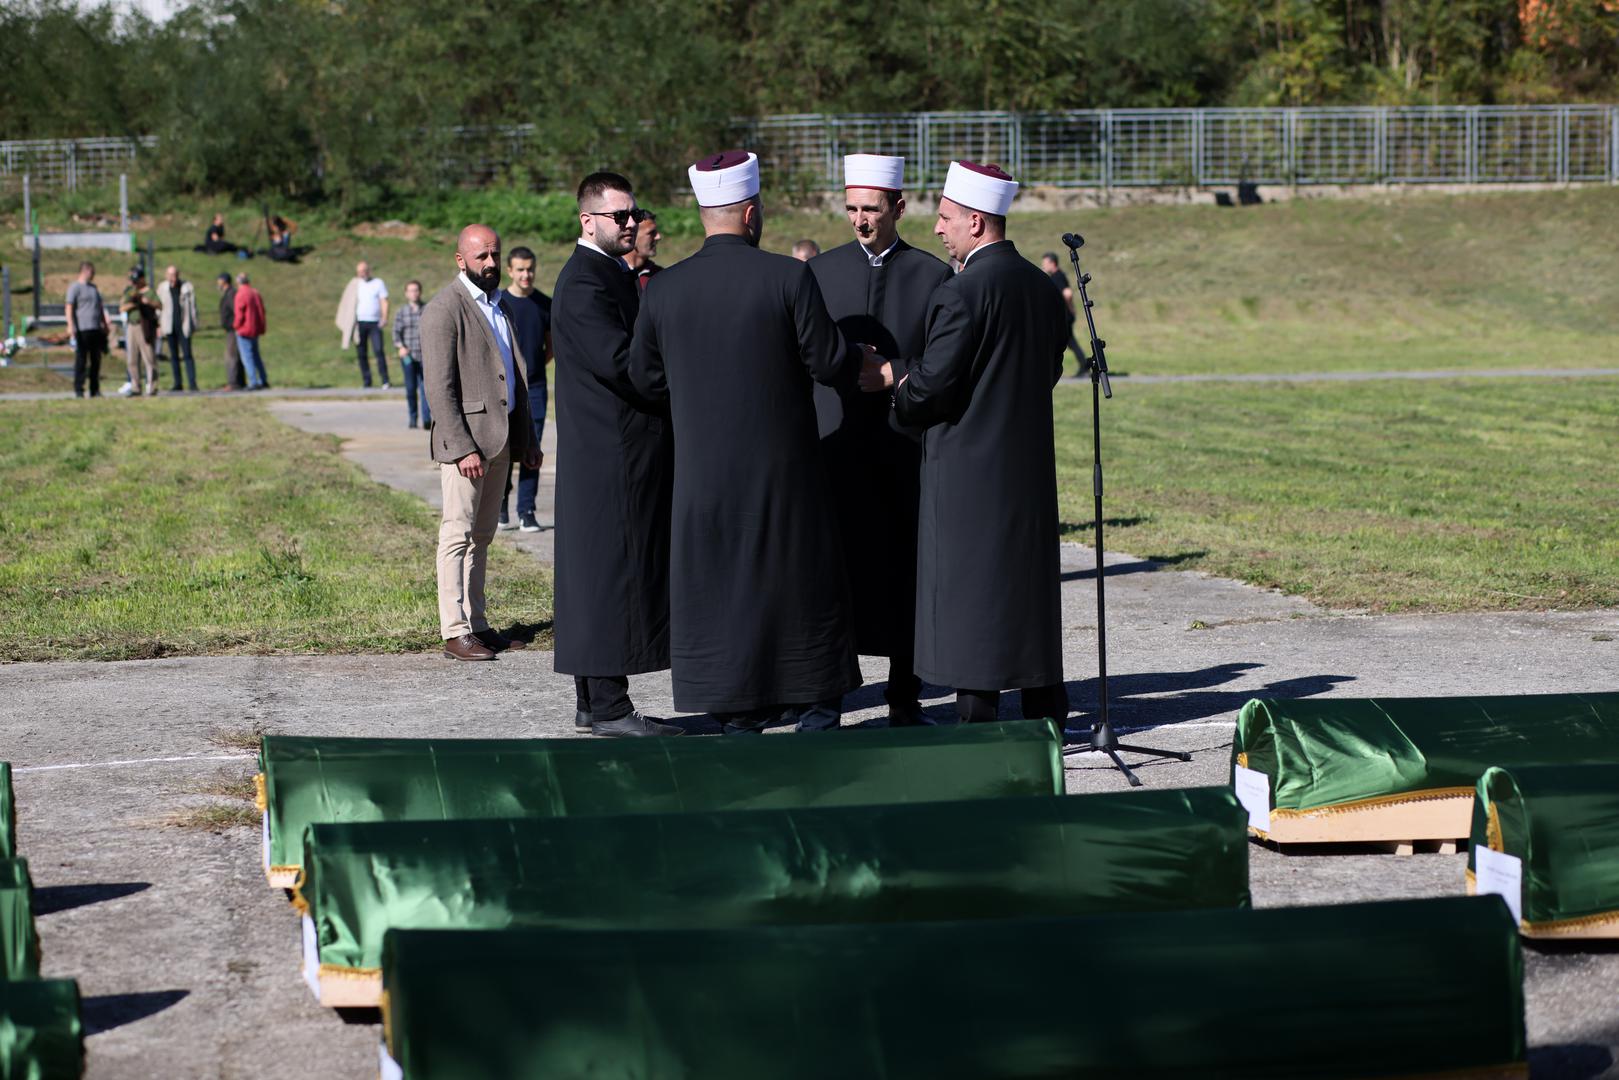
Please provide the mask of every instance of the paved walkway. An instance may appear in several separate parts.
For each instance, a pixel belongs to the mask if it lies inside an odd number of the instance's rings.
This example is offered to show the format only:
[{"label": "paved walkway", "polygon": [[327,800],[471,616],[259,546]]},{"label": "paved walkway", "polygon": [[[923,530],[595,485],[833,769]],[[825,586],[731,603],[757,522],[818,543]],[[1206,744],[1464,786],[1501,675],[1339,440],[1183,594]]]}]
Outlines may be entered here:
[{"label": "paved walkway", "polygon": [[[314,1004],[298,975],[298,922],[282,897],[262,882],[257,831],[244,825],[215,833],[173,824],[178,815],[229,802],[209,791],[244,780],[253,769],[243,741],[255,732],[413,736],[559,736],[571,734],[572,680],[553,671],[550,653],[509,653],[493,664],[458,665],[433,655],[191,658],[133,662],[0,665],[0,747],[16,767],[20,843],[40,888],[45,971],[79,977],[87,998],[90,1078],[260,1076],[268,1063],[303,1062],[324,1077],[374,1077],[377,1026],[345,1021]],[[1613,689],[1619,654],[1619,611],[1375,617],[1326,611],[1297,599],[1116,554],[1108,558],[1109,662],[1113,719],[1142,744],[1193,751],[1193,762],[1147,761],[1139,773],[1152,788],[1225,783],[1234,714],[1249,697],[1475,694]],[[1538,1076],[1619,1075],[1619,952],[1527,948],[1528,1022]],[[1280,853],[1250,847],[1254,901],[1265,906],[1463,893],[1464,856]],[[276,414],[310,430],[346,435],[344,452],[380,480],[433,500],[437,491],[420,433],[404,429],[402,402],[288,400],[271,404]],[[1064,660],[1080,727],[1095,710],[1095,595],[1091,553],[1079,545],[1063,545]],[[1126,790],[1121,777],[1089,754],[1068,759],[1067,787],[1074,792]],[[864,662],[869,685],[850,697],[848,720],[856,725],[881,715],[882,661]],[[654,715],[672,714],[668,675],[660,672],[631,680],[636,701]],[[952,711],[946,689],[928,686],[925,705],[939,717]]]}]

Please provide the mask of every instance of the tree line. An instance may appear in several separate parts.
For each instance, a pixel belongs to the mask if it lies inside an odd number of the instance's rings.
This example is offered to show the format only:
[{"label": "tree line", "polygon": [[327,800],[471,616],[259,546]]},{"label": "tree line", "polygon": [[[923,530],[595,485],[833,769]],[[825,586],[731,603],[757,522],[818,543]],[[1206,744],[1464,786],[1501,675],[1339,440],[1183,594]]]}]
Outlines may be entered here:
[{"label": "tree line", "polygon": [[[1619,0],[896,0],[863,6],[835,0],[642,0],[622,6],[567,0],[488,0],[480,5],[391,3],[377,0],[197,0],[160,23],[111,0],[6,0],[0,11],[0,139],[157,134],[163,148],[155,167],[169,189],[248,196],[267,193],[360,206],[391,193],[454,184],[459,164],[483,154],[515,184],[555,185],[560,166],[611,162],[655,174],[724,138],[731,118],[778,113],[1238,105],[1518,103],[1612,100],[1619,85]],[[484,129],[532,123],[544,155],[512,154]]]}]

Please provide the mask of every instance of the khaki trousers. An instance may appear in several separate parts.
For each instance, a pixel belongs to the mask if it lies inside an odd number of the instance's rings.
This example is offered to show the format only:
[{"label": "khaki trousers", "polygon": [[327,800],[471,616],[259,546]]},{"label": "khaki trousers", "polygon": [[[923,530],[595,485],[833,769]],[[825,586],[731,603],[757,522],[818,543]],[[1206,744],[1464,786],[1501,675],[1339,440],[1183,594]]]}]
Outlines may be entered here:
[{"label": "khaki trousers", "polygon": [[463,476],[456,465],[440,463],[443,510],[436,560],[441,637],[446,640],[490,629],[485,616],[485,571],[488,545],[495,536],[510,465],[510,445],[495,458],[486,460],[484,476],[475,480]]},{"label": "khaki trousers", "polygon": [[149,396],[157,392],[157,373],[153,339],[146,333],[146,327],[141,320],[131,320],[126,327],[127,361],[128,378],[134,392],[141,392],[141,366],[144,365],[145,377],[145,394]]}]

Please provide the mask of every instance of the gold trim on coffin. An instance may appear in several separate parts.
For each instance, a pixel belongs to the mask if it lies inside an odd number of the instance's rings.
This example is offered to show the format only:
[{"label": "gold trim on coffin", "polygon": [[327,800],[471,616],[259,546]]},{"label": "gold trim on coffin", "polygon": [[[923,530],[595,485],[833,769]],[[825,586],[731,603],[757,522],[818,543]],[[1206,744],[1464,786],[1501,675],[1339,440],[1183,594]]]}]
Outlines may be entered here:
[{"label": "gold trim on coffin", "polygon": [[266,778],[264,773],[260,772],[254,775],[255,795],[255,803],[260,812],[268,812],[268,802]]},{"label": "gold trim on coffin", "polygon": [[382,986],[382,973],[380,968],[351,968],[323,963],[318,968],[319,1001],[322,1006],[336,1008],[381,1008],[384,1001]]},{"label": "gold trim on coffin", "polygon": [[[1521,935],[1532,938],[1557,939],[1619,939],[1619,910],[1566,919],[1532,922],[1525,920],[1520,921],[1519,928]],[[1466,887],[1469,895],[1478,895],[1475,869],[1470,868],[1465,871]],[[1501,850],[1491,843],[1492,850]]]}]

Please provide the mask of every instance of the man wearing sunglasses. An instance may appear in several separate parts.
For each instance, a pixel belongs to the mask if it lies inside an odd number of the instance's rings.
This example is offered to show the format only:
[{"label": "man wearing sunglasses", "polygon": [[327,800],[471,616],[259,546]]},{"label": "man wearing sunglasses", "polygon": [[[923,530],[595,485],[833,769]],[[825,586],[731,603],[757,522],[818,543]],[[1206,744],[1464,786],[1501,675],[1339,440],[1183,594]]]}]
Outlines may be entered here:
[{"label": "man wearing sunglasses", "polygon": [[684,729],[639,714],[629,697],[628,676],[669,667],[669,540],[673,445],[667,419],[636,393],[628,378],[627,360],[641,295],[624,256],[634,248],[641,213],[628,180],[612,172],[587,175],[578,188],[580,238],[557,280],[551,303],[558,447],[555,501],[555,670],[575,676],[577,730],[607,737],[681,735]]}]

